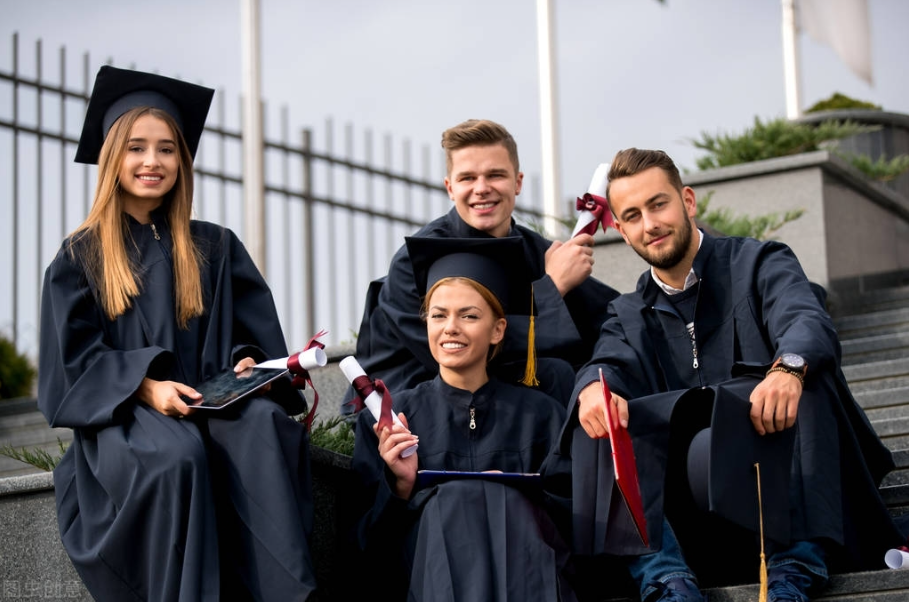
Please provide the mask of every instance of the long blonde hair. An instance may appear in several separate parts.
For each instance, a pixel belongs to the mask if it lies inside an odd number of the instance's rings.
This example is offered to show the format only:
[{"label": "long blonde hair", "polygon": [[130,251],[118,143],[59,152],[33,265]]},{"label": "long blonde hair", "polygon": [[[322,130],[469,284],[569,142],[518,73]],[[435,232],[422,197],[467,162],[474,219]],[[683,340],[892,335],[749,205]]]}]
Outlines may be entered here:
[{"label": "long blonde hair", "polygon": [[85,221],[71,234],[69,251],[76,258],[75,243],[80,242],[79,254],[97,291],[99,300],[108,318],[113,320],[122,315],[132,306],[133,299],[140,294],[140,283],[127,251],[126,241],[128,223],[120,193],[119,171],[127,151],[128,141],[135,122],[144,115],[151,115],[162,120],[169,126],[177,143],[179,166],[175,185],[165,196],[163,203],[167,210],[167,220],[173,237],[173,265],[177,323],[180,328],[186,329],[190,319],[202,315],[204,308],[200,266],[202,257],[191,236],[190,223],[192,212],[193,184],[192,156],[180,131],[172,117],[164,111],[148,107],[138,107],[127,112],[114,123],[106,137],[99,158],[98,178],[93,205]]}]

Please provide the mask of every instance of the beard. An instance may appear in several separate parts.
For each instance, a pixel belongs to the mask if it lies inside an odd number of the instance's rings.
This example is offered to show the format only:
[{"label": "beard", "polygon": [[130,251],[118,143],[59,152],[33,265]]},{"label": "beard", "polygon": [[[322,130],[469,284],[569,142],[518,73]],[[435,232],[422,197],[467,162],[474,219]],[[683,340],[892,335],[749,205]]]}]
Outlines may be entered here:
[{"label": "beard", "polygon": [[681,227],[676,233],[673,239],[673,243],[671,247],[661,252],[654,252],[644,247],[640,249],[635,248],[636,253],[652,266],[658,269],[667,270],[672,268],[679,264],[684,258],[690,246],[693,230],[690,220],[686,219]]}]

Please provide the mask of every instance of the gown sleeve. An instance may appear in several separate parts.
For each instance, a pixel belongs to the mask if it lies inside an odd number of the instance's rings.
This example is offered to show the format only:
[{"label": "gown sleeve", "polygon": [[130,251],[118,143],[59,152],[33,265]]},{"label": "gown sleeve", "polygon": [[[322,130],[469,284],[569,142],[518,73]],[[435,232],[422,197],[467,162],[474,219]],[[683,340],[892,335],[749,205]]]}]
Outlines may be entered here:
[{"label": "gown sleeve", "polygon": [[40,314],[41,329],[39,359],[38,406],[52,427],[103,427],[117,422],[117,408],[129,400],[156,361],[170,361],[169,352],[157,345],[129,350],[116,349],[111,346],[106,327],[109,322],[91,290],[84,271],[65,249],[60,251],[45,273]]}]

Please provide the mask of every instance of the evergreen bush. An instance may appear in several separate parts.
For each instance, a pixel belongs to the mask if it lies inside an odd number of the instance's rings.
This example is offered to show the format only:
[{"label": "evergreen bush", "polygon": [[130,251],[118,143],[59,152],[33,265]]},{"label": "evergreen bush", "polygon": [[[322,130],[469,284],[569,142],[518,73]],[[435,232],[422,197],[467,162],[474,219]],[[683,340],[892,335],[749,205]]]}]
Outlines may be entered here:
[{"label": "evergreen bush", "polygon": [[29,358],[22,354],[18,353],[12,341],[0,334],[0,399],[30,396],[36,375],[36,371]]}]

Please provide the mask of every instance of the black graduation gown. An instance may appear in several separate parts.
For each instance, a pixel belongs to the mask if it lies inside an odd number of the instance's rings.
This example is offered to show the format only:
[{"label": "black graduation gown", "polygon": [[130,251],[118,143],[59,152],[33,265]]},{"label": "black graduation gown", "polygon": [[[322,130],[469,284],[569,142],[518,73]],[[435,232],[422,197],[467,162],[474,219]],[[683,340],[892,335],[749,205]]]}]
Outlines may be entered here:
[{"label": "black graduation gown", "polygon": [[38,405],[52,426],[73,428],[73,441],[54,473],[59,526],[63,544],[89,591],[98,600],[210,601],[241,598],[244,588],[257,600],[305,600],[315,587],[308,541],[313,525],[308,439],[305,428],[287,415],[305,410],[305,399],[286,382],[276,381],[267,397],[258,397],[213,415],[198,412],[190,419],[180,420],[162,415],[132,396],[144,377],[179,381],[193,386],[249,355],[258,361],[288,354],[270,291],[240,241],[231,231],[206,222],[191,222],[191,232],[204,258],[201,272],[206,312],[181,331],[175,325],[170,233],[161,211],[153,213],[154,229],[128,218],[129,248],[142,273],[142,292],[127,312],[112,322],[104,315],[80,260],[85,247],[77,241],[75,261],[66,242],[46,271],[42,297]]},{"label": "black graduation gown", "polygon": [[[834,326],[790,249],[780,243],[730,237],[718,239],[706,234],[693,266],[700,280],[694,325],[699,369],[693,368],[692,341],[684,322],[653,281],[648,269],[641,277],[636,291],[614,300],[590,363],[579,372],[573,399],[602,371],[612,390],[629,400],[629,429],[634,442],[651,543],[659,544],[664,506],[663,492],[669,458],[670,419],[679,399],[692,396],[686,390],[716,385],[747,373],[762,375],[781,352],[797,353],[807,360],[808,372],[799,409],[791,479],[791,540],[819,539],[834,542],[845,548],[844,568],[881,568],[885,550],[904,542],[876,489],[883,477],[895,464],[851,394],[840,367],[840,347]],[[566,505],[573,507],[573,546],[579,554],[639,554],[647,551],[628,529],[627,513],[617,508],[608,440],[591,440],[579,425],[576,408],[566,422],[558,450],[547,464]],[[709,538],[709,528],[694,532],[698,547]],[[711,553],[729,548],[715,541]],[[712,559],[688,558],[692,564]]]},{"label": "black graduation gown", "polygon": [[[550,602],[575,599],[565,580],[568,550],[544,508],[542,493],[538,488],[525,489],[481,480],[453,481],[416,490],[409,502],[396,496],[389,485],[394,479],[378,452],[373,418],[368,409],[360,414],[352,466],[362,479],[364,512],[356,531],[369,577],[363,580],[394,599],[404,599],[409,583],[409,600],[537,600]],[[393,395],[394,410],[405,414],[412,432],[419,436],[419,470],[537,472],[559,433],[565,410],[553,399],[537,391],[492,380],[474,393],[449,386],[438,376],[433,380]],[[471,411],[477,428],[469,428]]]},{"label": "black graduation gown", "polygon": [[[619,294],[616,290],[591,277],[562,298],[549,276],[545,275],[545,254],[552,242],[529,229],[513,223],[509,235],[524,238],[525,258],[529,273],[534,274],[535,342],[540,389],[565,404],[574,382],[575,370],[589,359],[609,302]],[[417,291],[412,266],[406,247],[402,246],[392,259],[387,276],[370,284],[357,341],[357,359],[368,375],[383,380],[392,392],[411,388],[434,377],[439,369],[429,350],[425,325],[420,318],[422,294]],[[490,373],[507,382],[518,382],[523,376],[526,362],[529,319],[526,315],[507,315],[508,327],[500,354],[489,366]],[[474,238],[491,236],[465,223],[453,208],[449,213],[435,220],[415,233],[415,237]]]}]

